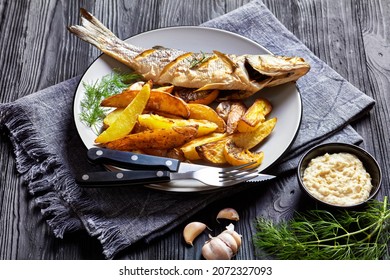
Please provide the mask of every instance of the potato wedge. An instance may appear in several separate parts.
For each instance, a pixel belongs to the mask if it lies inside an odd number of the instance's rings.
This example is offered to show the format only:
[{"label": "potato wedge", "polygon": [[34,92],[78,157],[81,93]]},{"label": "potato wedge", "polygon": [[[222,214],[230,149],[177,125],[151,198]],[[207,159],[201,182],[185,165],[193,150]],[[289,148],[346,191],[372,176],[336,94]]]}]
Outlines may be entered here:
[{"label": "potato wedge", "polygon": [[127,151],[137,149],[143,150],[150,149],[170,149],[181,146],[195,138],[197,134],[197,128],[192,126],[188,126],[186,127],[174,127],[167,129],[162,129],[148,130],[133,134],[126,135],[126,136],[117,140],[110,142],[104,144],[104,146],[110,149]]},{"label": "potato wedge", "polygon": [[124,108],[118,108],[108,114],[106,116],[103,120],[103,129],[107,129],[115,120],[119,115],[123,112]]},{"label": "potato wedge", "polygon": [[196,138],[191,141],[180,147],[181,151],[183,152],[186,159],[191,160],[198,160],[201,158],[200,157],[196,150],[196,147],[206,143],[213,142],[221,139],[227,136],[223,133],[212,133],[212,134],[197,138]]},{"label": "potato wedge", "polygon": [[171,158],[176,159],[181,161],[185,161],[186,160],[182,151],[178,148],[173,148],[171,149],[143,149],[142,152],[143,153],[145,154],[157,156]]},{"label": "potato wedge", "polygon": [[255,164],[249,166],[253,168],[253,165],[258,166],[262,163],[264,157],[264,153],[262,152],[252,152],[247,149],[237,147],[234,143],[233,141],[227,141],[225,144],[223,152],[225,158],[228,163],[234,166],[236,166],[252,162]]},{"label": "potato wedge", "polygon": [[[186,103],[181,99],[170,94],[166,92],[153,89],[151,91],[149,100],[146,106],[146,110],[153,111],[159,111],[183,117],[184,118],[188,118],[190,113],[189,109]],[[124,108],[133,100],[139,91],[125,90],[123,92],[106,98],[101,102],[101,106],[108,107]]]},{"label": "potato wedge", "polygon": [[116,118],[111,125],[98,136],[95,140],[96,143],[105,143],[119,139],[125,136],[131,132],[135,125],[137,121],[138,115],[141,114],[145,107],[148,102],[150,95],[150,84],[146,83],[142,88],[133,100],[127,106]]},{"label": "potato wedge", "polygon": [[176,126],[198,126],[198,133],[197,137],[203,136],[211,133],[215,131],[218,127],[216,123],[205,120],[187,119],[177,119],[169,118],[153,114],[142,114],[138,116],[138,121],[140,125],[146,127],[151,130],[159,128],[170,128]]},{"label": "potato wedge", "polygon": [[192,104],[188,104],[188,106],[190,110],[190,119],[206,120],[210,121],[214,123],[218,126],[215,132],[224,133],[226,130],[226,124],[224,120],[218,115],[214,109],[208,106],[203,104],[199,104],[191,103]]},{"label": "potato wedge", "polygon": [[230,141],[230,137],[225,137],[227,138],[221,138],[223,139],[217,141],[208,143],[198,146],[195,148],[200,158],[210,163],[217,164],[224,164],[227,162],[225,157],[224,154],[225,145],[227,141]]},{"label": "potato wedge", "polygon": [[232,135],[232,139],[233,141],[238,147],[246,149],[250,149],[256,146],[257,145],[272,132],[276,124],[277,120],[277,118],[273,118],[259,124],[258,125],[254,131],[240,133],[236,133]]},{"label": "potato wedge", "polygon": [[173,115],[165,112],[162,112],[154,110],[155,111],[144,110],[143,114],[153,114],[168,118],[177,119],[188,119],[177,115]]},{"label": "potato wedge", "polygon": [[229,113],[228,113],[226,122],[227,126],[227,130],[226,130],[228,134],[233,134],[236,130],[238,123],[238,122],[245,113],[247,109],[247,108],[243,102],[237,101],[232,101],[230,107]]},{"label": "potato wedge", "polygon": [[271,104],[268,100],[261,98],[259,98],[251,105],[242,117],[238,122],[237,127],[237,131],[242,132],[247,132],[255,130],[258,123],[265,121],[265,117],[271,112],[272,108]]}]

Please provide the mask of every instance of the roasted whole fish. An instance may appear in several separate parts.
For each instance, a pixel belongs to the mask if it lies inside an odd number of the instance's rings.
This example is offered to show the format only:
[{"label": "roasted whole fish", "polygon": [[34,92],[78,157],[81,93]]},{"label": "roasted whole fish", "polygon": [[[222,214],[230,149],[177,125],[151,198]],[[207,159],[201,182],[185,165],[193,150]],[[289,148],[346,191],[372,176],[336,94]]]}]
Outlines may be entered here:
[{"label": "roasted whole fish", "polygon": [[159,47],[148,49],[141,48],[124,42],[117,37],[97,19],[92,14],[81,8],[81,25],[72,26],[68,27],[69,31],[85,41],[95,46],[104,53],[125,64],[141,75],[147,80],[152,80],[154,84],[163,85],[171,84],[178,87],[194,89],[200,91],[216,89],[223,90],[233,90],[235,97],[240,98],[245,98],[264,88],[278,85],[296,80],[307,73],[311,67],[303,58],[268,55],[243,55],[225,54],[218,51],[211,53],[193,53],[169,48]]}]

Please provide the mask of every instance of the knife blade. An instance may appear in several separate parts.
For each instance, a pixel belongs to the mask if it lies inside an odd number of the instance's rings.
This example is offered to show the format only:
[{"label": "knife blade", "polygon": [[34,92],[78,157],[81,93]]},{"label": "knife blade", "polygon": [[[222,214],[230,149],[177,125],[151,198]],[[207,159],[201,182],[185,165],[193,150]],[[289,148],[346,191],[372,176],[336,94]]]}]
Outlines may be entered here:
[{"label": "knife blade", "polygon": [[258,173],[257,177],[251,179],[246,181],[246,182],[255,183],[265,181],[271,180],[276,178],[276,176],[268,174],[266,174]]},{"label": "knife blade", "polygon": [[173,172],[178,172],[180,164],[180,161],[175,159],[134,153],[125,151],[121,151],[109,149],[101,148],[90,148],[87,153],[88,158],[90,162],[95,163],[114,165],[115,166],[128,169],[155,170],[160,170],[158,169],[167,170]]}]

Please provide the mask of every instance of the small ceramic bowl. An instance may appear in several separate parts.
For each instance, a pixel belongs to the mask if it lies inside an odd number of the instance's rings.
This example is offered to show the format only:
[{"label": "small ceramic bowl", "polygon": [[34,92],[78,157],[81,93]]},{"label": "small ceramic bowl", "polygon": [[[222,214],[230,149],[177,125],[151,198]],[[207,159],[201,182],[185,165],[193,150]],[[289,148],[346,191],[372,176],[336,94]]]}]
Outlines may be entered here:
[{"label": "small ceramic bowl", "polygon": [[[343,143],[329,143],[325,144],[321,144],[314,147],[307,151],[302,157],[299,162],[297,170],[298,181],[301,188],[308,196],[317,201],[325,205],[334,207],[343,208],[348,208],[361,206],[367,202],[375,197],[379,190],[381,185],[382,175],[380,167],[375,159],[367,152],[361,148],[357,146],[349,144]],[[370,174],[373,187],[368,198],[361,202],[357,203],[353,205],[338,205],[323,201],[313,195],[306,187],[303,181],[304,172],[308,165],[311,159],[321,156],[327,153],[332,154],[341,152],[349,153],[358,157],[361,161],[367,172]]]}]

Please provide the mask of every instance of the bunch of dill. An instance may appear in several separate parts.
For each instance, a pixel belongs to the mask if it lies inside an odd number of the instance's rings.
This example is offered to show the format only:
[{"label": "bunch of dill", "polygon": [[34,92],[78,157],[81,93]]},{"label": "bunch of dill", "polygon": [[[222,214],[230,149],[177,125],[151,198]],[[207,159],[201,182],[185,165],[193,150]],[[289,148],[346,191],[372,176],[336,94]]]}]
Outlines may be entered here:
[{"label": "bunch of dill", "polygon": [[389,258],[388,249],[388,244],[390,241],[390,211],[387,196],[382,203],[376,200],[369,202],[365,209],[355,210],[342,210],[332,213],[326,210],[309,210],[301,213],[297,213],[292,220],[282,222],[276,225],[271,221],[260,217],[256,222],[257,232],[254,238],[254,244],[261,251],[278,259],[309,260],[368,260],[385,259]]},{"label": "bunch of dill", "polygon": [[134,82],[142,80],[142,76],[134,73],[124,73],[114,69],[114,72],[111,73],[92,83],[82,82],[85,92],[84,96],[80,104],[81,107],[80,120],[84,123],[90,127],[93,127],[100,121],[105,117],[106,111],[100,104],[103,99],[115,94],[120,93],[124,89]]}]

